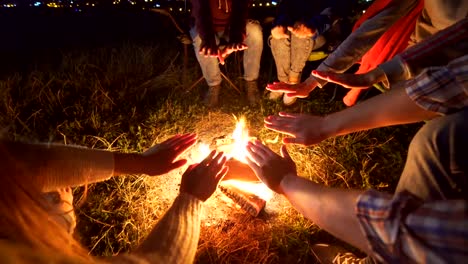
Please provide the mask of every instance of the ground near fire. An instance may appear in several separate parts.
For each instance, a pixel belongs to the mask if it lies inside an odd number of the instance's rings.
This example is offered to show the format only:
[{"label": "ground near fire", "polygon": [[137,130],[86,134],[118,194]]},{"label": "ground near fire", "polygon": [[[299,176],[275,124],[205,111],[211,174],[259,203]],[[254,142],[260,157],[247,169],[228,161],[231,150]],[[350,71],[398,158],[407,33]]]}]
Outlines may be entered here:
[{"label": "ground near fire", "polygon": [[[201,73],[191,53],[185,83],[182,78],[183,66],[183,48],[174,38],[163,41],[131,42],[110,46],[65,51],[55,54],[53,66],[38,62],[28,69],[11,70],[0,77],[0,123],[3,136],[11,139],[83,145],[94,148],[126,152],[139,152],[178,133],[197,132],[201,142],[209,144],[216,138],[231,134],[235,127],[235,116],[245,116],[250,134],[266,142],[275,151],[279,150],[282,136],[263,127],[263,117],[282,111],[310,113],[322,115],[343,109],[340,94],[333,99],[333,88],[315,91],[309,99],[300,101],[293,108],[284,108],[281,104],[264,100],[256,107],[248,107],[246,101],[240,100],[236,92],[225,84],[220,109],[210,111],[201,104],[201,95],[206,87],[202,84],[187,92],[187,85],[197,80]],[[275,195],[257,218],[240,209],[219,191],[207,202],[196,259],[196,263],[315,263],[309,247],[316,243],[338,243],[352,250],[297,213],[285,199]],[[169,207],[177,193],[182,168],[167,175],[156,177],[133,175],[112,178],[106,182],[89,185],[85,196],[83,188],[76,188],[74,192],[78,218],[77,237],[92,255],[106,256],[129,251],[141,241]],[[329,186],[366,189],[371,188],[392,192],[403,166],[409,141],[419,125],[386,128],[334,138],[312,147],[289,146],[289,152],[297,164],[299,174],[313,181]],[[270,79],[268,67],[272,61],[266,52],[260,82],[263,87]],[[228,75],[237,83],[241,83],[233,66],[228,66]],[[186,155],[189,159],[197,150],[196,146]]]}]

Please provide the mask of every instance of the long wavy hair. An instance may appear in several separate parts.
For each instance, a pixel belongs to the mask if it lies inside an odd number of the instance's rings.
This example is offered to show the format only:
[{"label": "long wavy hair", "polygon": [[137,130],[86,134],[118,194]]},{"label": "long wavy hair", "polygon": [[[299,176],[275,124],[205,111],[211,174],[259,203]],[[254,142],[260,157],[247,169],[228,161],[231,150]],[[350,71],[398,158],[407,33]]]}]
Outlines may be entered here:
[{"label": "long wavy hair", "polygon": [[[73,262],[90,262],[92,259],[84,248],[63,228],[50,218],[46,211],[42,202],[43,197],[38,187],[34,185],[33,175],[28,174],[28,166],[14,157],[2,143],[0,138],[0,243],[9,247],[18,248],[32,252],[36,255],[47,256],[50,262],[54,262],[67,259]],[[7,260],[14,262],[10,257],[3,255],[0,260],[3,263]],[[3,248],[0,253],[11,252]]]}]

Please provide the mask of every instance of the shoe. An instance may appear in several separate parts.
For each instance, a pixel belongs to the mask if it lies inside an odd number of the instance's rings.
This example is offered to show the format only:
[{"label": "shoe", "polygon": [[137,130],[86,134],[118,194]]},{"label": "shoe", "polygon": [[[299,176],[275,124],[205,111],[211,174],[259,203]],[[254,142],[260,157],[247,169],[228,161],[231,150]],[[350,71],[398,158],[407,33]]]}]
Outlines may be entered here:
[{"label": "shoe", "polygon": [[283,96],[283,93],[281,92],[270,92],[268,98],[270,100],[277,100]]},{"label": "shoe", "polygon": [[250,106],[254,106],[258,104],[259,100],[259,94],[258,87],[256,79],[255,81],[247,81],[245,82],[247,90],[247,98]]},{"label": "shoe", "polygon": [[312,252],[317,259],[319,263],[326,264],[354,264],[363,263],[363,259],[356,257],[353,253],[347,252],[344,248],[337,246],[330,245],[324,244],[316,244],[311,247]]},{"label": "shoe", "polygon": [[283,97],[283,101],[284,105],[288,106],[292,105],[296,102],[297,98],[298,97],[292,97],[286,96],[286,93]]},{"label": "shoe", "polygon": [[218,106],[219,104],[219,95],[221,87],[220,85],[216,85],[214,86],[210,86],[206,95],[204,99],[204,104],[209,108],[213,108]]},{"label": "shoe", "polygon": [[[283,97],[283,104],[287,106],[291,106],[292,105],[297,101],[297,97],[289,97],[285,94]],[[300,73],[298,74],[293,75],[295,76],[290,75],[288,81],[289,84],[294,85],[299,83],[300,81]]]}]

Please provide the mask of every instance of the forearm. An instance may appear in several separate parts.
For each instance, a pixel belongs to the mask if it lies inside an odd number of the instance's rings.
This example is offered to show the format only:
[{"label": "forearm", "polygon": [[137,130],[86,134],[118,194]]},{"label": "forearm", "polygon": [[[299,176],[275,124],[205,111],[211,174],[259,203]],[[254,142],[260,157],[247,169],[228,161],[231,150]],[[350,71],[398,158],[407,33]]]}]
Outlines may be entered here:
[{"label": "forearm", "polygon": [[210,38],[214,38],[214,34],[215,34],[212,23],[212,17],[209,0],[192,0],[192,15],[195,20],[195,27],[202,40],[206,41]]},{"label": "forearm", "polygon": [[230,38],[230,42],[238,43],[243,41],[243,38],[246,32],[246,27],[248,8],[248,0],[236,0],[232,2],[232,13],[230,17],[230,26],[229,30]]},{"label": "forearm", "polygon": [[202,201],[194,196],[182,192],[176,199],[171,207],[157,224],[142,244],[138,248],[134,254],[144,258],[152,263],[156,261],[159,263],[193,263],[199,238],[200,230],[200,224],[202,205]]},{"label": "forearm", "polygon": [[27,177],[36,184],[41,191],[50,191],[59,188],[81,185],[105,180],[111,177],[114,171],[114,158],[111,152],[75,146],[70,146],[55,144],[32,144],[16,142],[2,142],[1,144],[5,147],[11,161],[15,163],[15,173],[20,177]]},{"label": "forearm", "polygon": [[468,19],[465,19],[452,26],[411,47],[393,59],[379,66],[385,73],[389,83],[393,83],[398,81],[410,79],[419,74],[425,68],[432,66],[444,66],[452,60],[467,54],[468,52]]},{"label": "forearm", "polygon": [[403,87],[397,87],[385,93],[374,97],[362,103],[338,112],[326,116],[326,134],[330,137],[366,130],[387,126],[412,123],[434,118],[439,115],[437,113],[425,110],[412,101]]},{"label": "forearm", "polygon": [[402,1],[392,1],[389,6],[371,18],[366,21],[358,28],[332,53],[325,60],[317,69],[321,71],[330,71],[340,73],[344,72],[361,59],[361,58],[394,23],[411,11],[417,3],[417,1]]},{"label": "forearm", "polygon": [[361,191],[329,188],[312,182],[301,177],[289,175],[285,177],[281,183],[281,188],[284,194],[293,206],[308,219],[312,221],[325,230],[340,239],[357,247],[366,252],[370,251],[367,245],[367,241],[361,230],[359,222],[355,212],[356,203],[357,199],[362,192]]}]

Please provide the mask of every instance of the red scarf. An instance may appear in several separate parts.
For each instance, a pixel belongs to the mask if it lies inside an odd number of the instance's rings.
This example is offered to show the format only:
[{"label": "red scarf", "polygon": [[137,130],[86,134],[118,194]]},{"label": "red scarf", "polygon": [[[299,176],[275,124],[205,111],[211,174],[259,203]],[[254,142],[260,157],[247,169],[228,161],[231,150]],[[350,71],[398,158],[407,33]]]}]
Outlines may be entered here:
[{"label": "red scarf", "polygon": [[[361,59],[360,66],[356,74],[361,73],[365,73],[376,68],[379,65],[392,59],[396,55],[405,50],[408,46],[409,40],[411,35],[414,31],[417,20],[423,9],[424,5],[424,0],[419,0],[418,5],[405,16],[401,18],[386,31],[377,41],[374,45]],[[393,0],[376,0],[366,11],[354,25],[353,31],[360,27],[362,23],[373,17],[388,6]],[[357,99],[361,89],[352,89],[347,96],[353,94],[355,98],[349,98],[347,105],[353,105]]]}]

